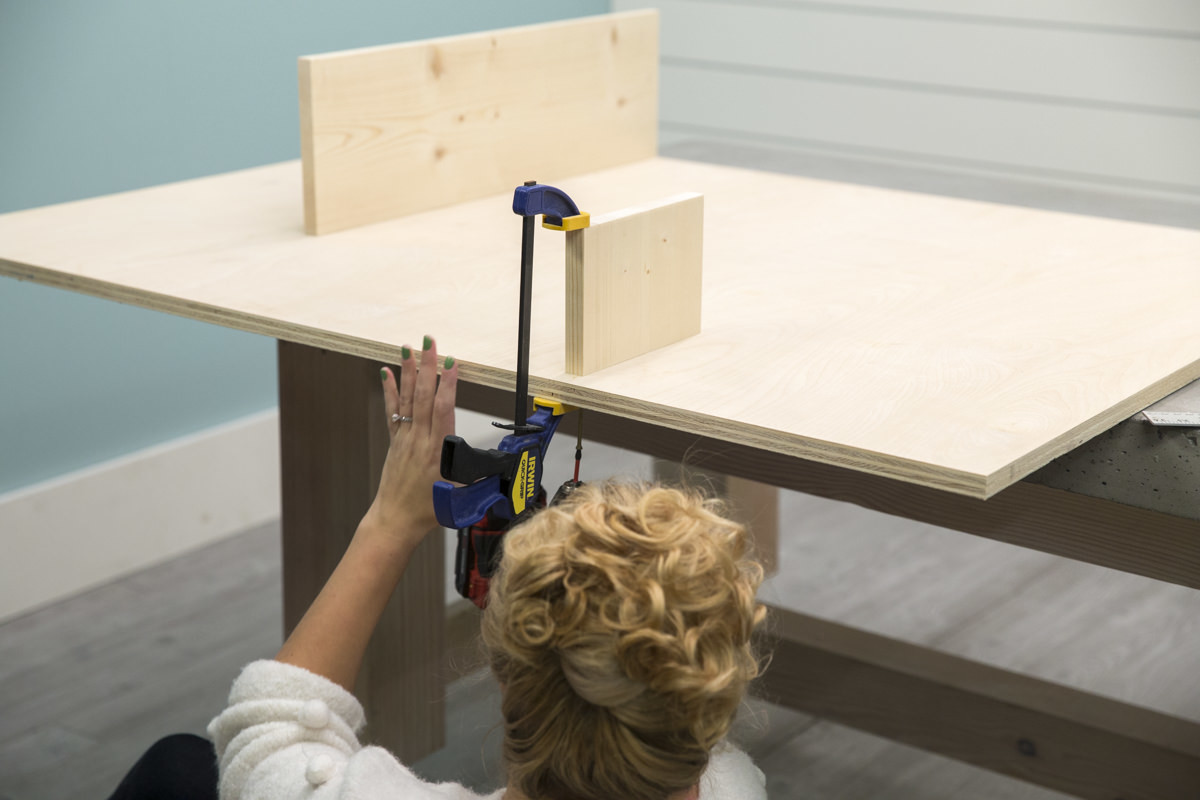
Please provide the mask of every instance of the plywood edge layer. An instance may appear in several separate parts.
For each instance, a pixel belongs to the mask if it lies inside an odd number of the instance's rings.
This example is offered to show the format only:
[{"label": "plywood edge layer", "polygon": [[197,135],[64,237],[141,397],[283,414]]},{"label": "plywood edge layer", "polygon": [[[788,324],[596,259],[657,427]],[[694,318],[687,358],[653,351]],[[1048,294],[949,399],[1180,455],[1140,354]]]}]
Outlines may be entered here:
[{"label": "plywood edge layer", "polygon": [[1096,415],[1049,442],[1034,452],[1020,458],[987,476],[985,499],[989,498],[1051,462],[1111,428],[1155,402],[1200,378],[1200,360],[1196,360],[1172,373],[1103,412]]},{"label": "plywood edge layer", "polygon": [[567,232],[564,244],[565,272],[564,333],[564,370],[571,374],[581,374],[583,369],[582,356],[584,334],[583,327],[585,281],[583,265],[584,249],[584,239],[580,236],[571,234],[577,232]]},{"label": "plywood edge layer", "polygon": [[301,164],[302,171],[304,228],[307,235],[317,235],[322,232],[318,229],[317,220],[314,168],[314,134],[312,76],[311,60],[300,58],[298,66],[299,104],[300,112]]}]

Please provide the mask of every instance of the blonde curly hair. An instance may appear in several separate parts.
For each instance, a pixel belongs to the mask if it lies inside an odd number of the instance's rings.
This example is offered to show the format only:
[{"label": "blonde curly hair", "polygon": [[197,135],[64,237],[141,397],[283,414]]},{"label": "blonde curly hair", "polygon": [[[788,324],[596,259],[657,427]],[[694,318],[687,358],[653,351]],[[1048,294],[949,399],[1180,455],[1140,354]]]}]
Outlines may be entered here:
[{"label": "blonde curly hair", "polygon": [[507,534],[502,562],[493,580],[482,625],[483,642],[493,672],[503,686],[504,754],[511,784],[532,800],[552,798],[658,800],[696,785],[708,762],[710,751],[727,733],[750,680],[760,672],[750,636],[767,612],[754,598],[764,573],[752,556],[745,527],[722,516],[721,502],[681,489],[609,482],[582,486],[563,503],[543,510]]}]

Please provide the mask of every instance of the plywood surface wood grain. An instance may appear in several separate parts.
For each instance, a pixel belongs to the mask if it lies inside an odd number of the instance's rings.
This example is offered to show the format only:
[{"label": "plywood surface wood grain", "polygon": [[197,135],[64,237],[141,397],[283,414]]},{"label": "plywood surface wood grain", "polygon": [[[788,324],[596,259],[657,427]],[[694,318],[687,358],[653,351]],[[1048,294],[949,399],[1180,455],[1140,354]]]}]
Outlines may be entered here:
[{"label": "plywood surface wood grain", "polygon": [[692,192],[593,218],[589,227],[566,232],[566,371],[574,375],[586,375],[699,333],[701,324],[703,197]]},{"label": "plywood surface wood grain", "polygon": [[532,179],[548,182],[566,176],[655,156],[657,136],[658,14],[653,11],[639,11],[305,57],[299,60],[301,127],[306,225],[308,233],[321,234],[487,196]]},{"label": "plywood surface wood grain", "polygon": [[[705,194],[704,327],[700,334],[585,377],[564,371],[564,240],[560,234],[539,230],[535,258],[530,390],[634,420],[977,497],[986,497],[1200,375],[1200,232],[878,189],[658,158],[562,180],[559,186],[595,216],[686,190]],[[439,351],[457,357],[465,381],[512,388],[515,359],[521,221],[511,211],[511,192],[324,237],[305,237],[296,202],[301,186],[300,165],[295,162],[0,216],[0,273],[367,358],[392,359],[427,333],[438,335]]]}]

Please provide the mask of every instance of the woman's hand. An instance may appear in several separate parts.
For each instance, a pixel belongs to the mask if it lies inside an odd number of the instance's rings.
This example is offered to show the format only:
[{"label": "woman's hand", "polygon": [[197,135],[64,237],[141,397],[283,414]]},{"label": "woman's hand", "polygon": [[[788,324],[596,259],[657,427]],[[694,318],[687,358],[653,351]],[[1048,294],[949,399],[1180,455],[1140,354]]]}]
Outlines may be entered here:
[{"label": "woman's hand", "polygon": [[278,661],[298,665],[352,690],[369,639],[412,554],[424,534],[436,526],[432,500],[432,485],[440,476],[440,454],[444,436],[454,432],[454,411],[457,369],[449,357],[439,386],[437,379],[437,354],[432,338],[426,337],[419,367],[408,348],[404,348],[399,387],[390,369],[381,370],[390,442],[378,493],[331,577],[276,656]]},{"label": "woman's hand", "polygon": [[390,434],[390,443],[377,494],[360,527],[364,533],[415,546],[426,532],[437,526],[432,500],[432,484],[440,478],[440,460],[444,436],[455,433],[455,402],[457,371],[453,358],[448,358],[438,383],[436,343],[427,335],[419,363],[407,346],[402,351],[399,386],[391,369],[382,368],[385,413]]}]

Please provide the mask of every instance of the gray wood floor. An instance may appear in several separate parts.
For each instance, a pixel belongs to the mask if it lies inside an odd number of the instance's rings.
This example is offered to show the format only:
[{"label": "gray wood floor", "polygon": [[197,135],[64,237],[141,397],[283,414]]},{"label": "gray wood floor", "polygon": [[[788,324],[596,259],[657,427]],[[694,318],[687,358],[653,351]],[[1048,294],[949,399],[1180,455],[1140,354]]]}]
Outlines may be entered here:
[{"label": "gray wood floor", "polygon": [[[1187,717],[1200,720],[1200,593],[889,517],[837,503],[789,493],[782,500],[787,529],[778,575],[763,588],[764,600]],[[202,732],[209,719],[222,708],[230,682],[244,662],[273,655],[280,643],[280,554],[278,525],[267,525],[0,626],[0,800],[61,800],[105,797],[144,748],[160,736],[179,731]],[[772,798],[1052,798],[1060,795],[767,704],[751,702],[739,722],[737,736],[767,774]],[[487,675],[478,672],[449,687],[450,746],[416,765],[429,778],[459,780],[483,789],[498,783],[498,695]],[[649,473],[649,461],[593,446],[584,458],[596,474]],[[566,471],[551,461],[549,475]]]}]

